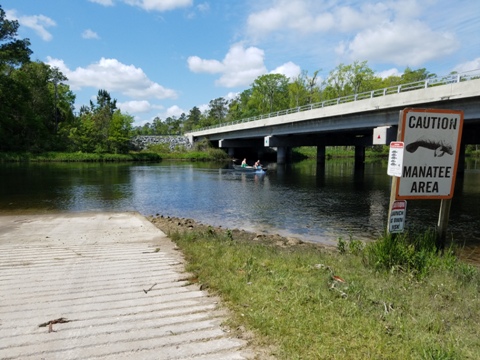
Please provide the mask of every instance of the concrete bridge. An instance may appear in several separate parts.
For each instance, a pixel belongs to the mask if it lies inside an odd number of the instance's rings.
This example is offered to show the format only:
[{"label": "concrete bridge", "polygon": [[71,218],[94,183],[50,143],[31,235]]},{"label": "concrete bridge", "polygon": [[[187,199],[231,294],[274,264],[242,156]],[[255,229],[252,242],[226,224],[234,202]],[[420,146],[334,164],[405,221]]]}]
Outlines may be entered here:
[{"label": "concrete bridge", "polygon": [[215,146],[227,149],[232,157],[248,148],[257,152],[260,159],[266,148],[274,148],[277,152],[277,163],[281,164],[288,160],[291,148],[301,146],[317,146],[317,161],[322,164],[325,160],[325,146],[355,146],[355,159],[357,163],[363,163],[366,147],[381,143],[374,140],[374,129],[383,134],[383,144],[388,144],[396,139],[400,111],[406,108],[418,108],[464,110],[464,126],[461,149],[464,155],[465,144],[478,144],[480,137],[480,75],[463,73],[406,84],[321,102],[236,121],[198,130],[186,134],[192,143],[206,138]]}]

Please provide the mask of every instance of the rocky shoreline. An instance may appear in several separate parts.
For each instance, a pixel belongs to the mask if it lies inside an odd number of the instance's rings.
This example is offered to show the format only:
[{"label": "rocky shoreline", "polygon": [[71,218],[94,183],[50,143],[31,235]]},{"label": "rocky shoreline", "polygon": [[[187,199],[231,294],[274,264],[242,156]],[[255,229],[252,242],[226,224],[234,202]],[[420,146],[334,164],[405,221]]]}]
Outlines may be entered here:
[{"label": "rocky shoreline", "polygon": [[177,232],[182,233],[190,231],[203,232],[209,232],[230,237],[234,240],[241,241],[246,241],[259,242],[282,247],[301,246],[313,246],[332,250],[336,248],[323,244],[312,243],[293,237],[286,237],[276,234],[259,234],[239,229],[229,229],[218,226],[211,226],[200,223],[192,219],[166,216],[160,215],[156,215],[148,218],[152,223],[166,234],[168,235]]}]

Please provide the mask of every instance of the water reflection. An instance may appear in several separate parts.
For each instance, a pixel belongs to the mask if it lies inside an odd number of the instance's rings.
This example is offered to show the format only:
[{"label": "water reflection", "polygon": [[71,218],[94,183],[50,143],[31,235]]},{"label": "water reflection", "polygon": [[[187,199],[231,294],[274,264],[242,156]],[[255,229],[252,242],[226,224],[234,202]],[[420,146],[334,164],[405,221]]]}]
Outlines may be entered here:
[{"label": "water reflection", "polygon": [[[318,168],[313,160],[281,166],[270,164],[267,175],[239,173],[225,165],[205,163],[117,164],[0,164],[0,213],[63,211],[137,211],[145,215],[157,214],[192,218],[208,224],[299,237],[312,241],[335,243],[339,237],[348,238],[373,239],[385,232],[391,180],[386,174],[386,162],[367,163],[361,171],[356,170],[352,160],[326,162],[325,167]],[[480,165],[475,161],[467,161],[465,176],[457,178],[449,229],[453,237],[475,252],[480,242]],[[436,200],[409,201],[406,223],[406,229],[434,227],[437,221],[440,201]]]}]

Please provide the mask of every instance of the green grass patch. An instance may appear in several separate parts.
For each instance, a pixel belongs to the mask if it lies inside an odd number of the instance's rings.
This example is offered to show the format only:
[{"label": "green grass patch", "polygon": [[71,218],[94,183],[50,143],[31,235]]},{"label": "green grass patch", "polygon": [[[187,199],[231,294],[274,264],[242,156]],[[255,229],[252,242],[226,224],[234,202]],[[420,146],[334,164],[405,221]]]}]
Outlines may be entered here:
[{"label": "green grass patch", "polygon": [[112,154],[96,153],[70,152],[49,152],[37,154],[25,152],[26,153],[0,153],[0,162],[129,162],[133,161],[140,162],[156,162],[164,160],[204,161],[224,161],[230,158],[223,150],[219,149],[210,148],[202,151],[192,150],[185,151],[176,149],[172,151],[167,150],[161,151],[157,149],[150,149],[147,151],[135,152],[131,152],[127,154]]},{"label": "green grass patch", "polygon": [[0,161],[3,162],[118,162],[141,161],[159,161],[163,159],[156,153],[148,153],[132,152],[128,154],[104,154],[75,152],[48,152],[37,154],[25,152],[26,153],[0,153]]},{"label": "green grass patch", "polygon": [[[351,158],[355,156],[355,148],[352,146],[335,146],[333,147],[326,147],[325,151],[326,153],[325,155],[327,159],[336,158]],[[294,159],[316,159],[317,153],[317,146],[305,146],[303,147],[297,147],[292,149]],[[388,157],[389,147],[387,146],[376,145],[374,146],[366,147],[365,152],[365,156],[370,158],[375,157]]]},{"label": "green grass patch", "polygon": [[480,359],[480,328],[477,323],[480,318],[480,300],[479,296],[480,276],[477,268],[457,261],[452,251],[440,256],[432,247],[430,235],[418,238],[386,238],[367,245],[354,240],[340,241],[335,252],[310,244],[281,247],[266,242],[237,240],[231,231],[210,228],[205,231],[174,232],[169,235],[181,249],[187,260],[187,271],[193,274],[192,279],[220,296],[234,314],[229,324],[233,329],[242,326],[256,333],[255,342],[258,346],[274,346],[274,356],[280,359]]}]

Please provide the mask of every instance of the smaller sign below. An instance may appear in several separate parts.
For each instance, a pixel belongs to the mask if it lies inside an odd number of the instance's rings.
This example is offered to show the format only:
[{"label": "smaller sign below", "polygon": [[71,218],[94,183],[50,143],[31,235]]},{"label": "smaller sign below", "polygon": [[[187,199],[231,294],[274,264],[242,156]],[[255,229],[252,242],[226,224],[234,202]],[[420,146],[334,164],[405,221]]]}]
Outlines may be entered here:
[{"label": "smaller sign below", "polygon": [[400,233],[404,231],[406,212],[407,200],[398,200],[393,202],[390,214],[389,231],[391,233]]},{"label": "smaller sign below", "polygon": [[403,162],[404,146],[404,142],[391,142],[390,145],[388,161],[387,174],[391,176],[401,177],[402,175]]}]

